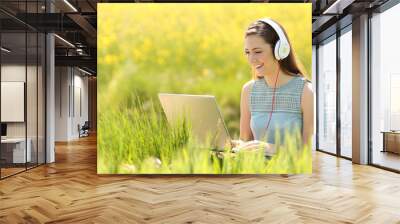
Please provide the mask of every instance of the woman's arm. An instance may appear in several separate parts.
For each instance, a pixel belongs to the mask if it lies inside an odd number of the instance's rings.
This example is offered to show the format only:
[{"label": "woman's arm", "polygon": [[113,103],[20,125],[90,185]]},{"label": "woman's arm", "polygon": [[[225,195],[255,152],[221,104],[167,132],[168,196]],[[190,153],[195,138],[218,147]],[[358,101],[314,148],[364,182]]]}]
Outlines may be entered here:
[{"label": "woman's arm", "polygon": [[303,143],[310,144],[311,144],[313,132],[314,132],[314,100],[313,95],[312,84],[308,82],[306,82],[304,86],[303,91],[301,102],[303,115]]},{"label": "woman's arm", "polygon": [[250,118],[251,116],[249,108],[249,103],[248,101],[251,87],[253,82],[252,81],[252,80],[243,85],[241,94],[240,109],[240,139],[244,141],[248,141],[253,140],[253,137],[250,126]]}]

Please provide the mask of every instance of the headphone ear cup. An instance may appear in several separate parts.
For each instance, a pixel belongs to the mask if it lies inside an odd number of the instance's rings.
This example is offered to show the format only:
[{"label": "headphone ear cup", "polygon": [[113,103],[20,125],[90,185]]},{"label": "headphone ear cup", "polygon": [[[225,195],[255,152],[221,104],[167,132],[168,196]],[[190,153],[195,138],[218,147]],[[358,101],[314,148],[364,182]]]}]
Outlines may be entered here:
[{"label": "headphone ear cup", "polygon": [[277,61],[281,60],[280,53],[280,41],[279,39],[275,45],[274,51],[274,55],[276,59],[277,60],[279,60]]},{"label": "headphone ear cup", "polygon": [[289,44],[285,43],[281,43],[283,44],[280,44],[279,52],[279,56],[281,59],[282,60],[286,58],[290,53],[290,48]]}]

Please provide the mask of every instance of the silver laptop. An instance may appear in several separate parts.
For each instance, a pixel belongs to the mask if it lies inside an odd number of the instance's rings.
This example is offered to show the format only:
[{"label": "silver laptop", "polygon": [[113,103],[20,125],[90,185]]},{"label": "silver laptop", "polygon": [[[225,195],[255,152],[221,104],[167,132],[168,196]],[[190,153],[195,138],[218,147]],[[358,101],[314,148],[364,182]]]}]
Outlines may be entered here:
[{"label": "silver laptop", "polygon": [[214,96],[206,95],[169,94],[165,93],[160,93],[159,98],[165,114],[169,123],[173,126],[177,122],[181,121],[185,118],[190,123],[192,136],[194,136],[199,144],[206,147],[217,150],[222,150],[226,145],[230,146],[231,138],[225,124],[221,113],[219,109]]}]

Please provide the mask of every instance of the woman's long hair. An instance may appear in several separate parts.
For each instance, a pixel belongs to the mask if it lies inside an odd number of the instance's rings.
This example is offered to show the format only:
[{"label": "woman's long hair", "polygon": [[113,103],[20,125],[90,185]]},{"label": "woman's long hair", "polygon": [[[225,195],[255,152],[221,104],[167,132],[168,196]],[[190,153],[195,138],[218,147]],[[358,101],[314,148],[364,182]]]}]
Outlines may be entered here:
[{"label": "woman's long hair", "polygon": [[[261,37],[266,43],[270,44],[272,48],[273,53],[275,45],[279,39],[279,37],[274,29],[270,25],[260,21],[256,21],[249,26],[246,30],[245,37],[252,35],[256,35]],[[294,76],[300,76],[304,77],[305,75],[304,68],[302,64],[297,59],[289,39],[284,28],[278,23],[274,21],[276,23],[280,26],[284,33],[290,46],[290,52],[288,56],[284,59],[279,61],[280,68],[289,75]],[[257,78],[253,70],[253,72],[253,79]]]}]

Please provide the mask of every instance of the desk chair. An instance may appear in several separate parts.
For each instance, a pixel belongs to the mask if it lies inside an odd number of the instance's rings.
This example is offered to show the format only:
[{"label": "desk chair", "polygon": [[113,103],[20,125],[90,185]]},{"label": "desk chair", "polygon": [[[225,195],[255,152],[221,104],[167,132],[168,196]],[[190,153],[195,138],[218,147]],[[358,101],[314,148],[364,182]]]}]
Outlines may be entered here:
[{"label": "desk chair", "polygon": [[89,121],[85,121],[84,125],[81,128],[79,124],[78,125],[79,138],[82,137],[86,137],[90,134],[88,132],[90,128]]}]

